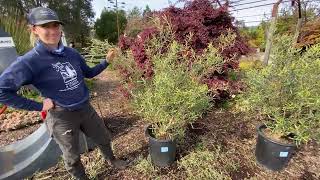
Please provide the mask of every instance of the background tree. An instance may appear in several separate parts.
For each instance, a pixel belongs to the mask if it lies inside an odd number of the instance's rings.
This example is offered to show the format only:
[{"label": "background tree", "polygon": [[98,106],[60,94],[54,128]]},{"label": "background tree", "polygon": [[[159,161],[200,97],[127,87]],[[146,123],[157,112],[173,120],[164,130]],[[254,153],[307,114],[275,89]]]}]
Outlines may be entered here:
[{"label": "background tree", "polygon": [[143,16],[142,10],[137,7],[134,7],[133,9],[128,12],[128,22],[125,29],[125,34],[130,37],[135,37],[145,28],[151,26],[151,18],[148,16]]},{"label": "background tree", "polygon": [[[117,43],[118,41],[117,22],[116,20],[117,16],[117,12],[112,10],[112,11],[105,9],[101,12],[100,18],[97,19],[94,26],[95,32],[98,39],[103,40],[107,39],[110,43]],[[124,31],[127,23],[126,13],[122,10],[118,10],[119,22],[120,29],[120,33],[121,35]]]},{"label": "background tree", "polygon": [[142,14],[145,18],[145,16],[149,16],[151,13],[152,12],[149,6],[147,4],[144,10],[143,9],[143,14]]},{"label": "background tree", "polygon": [[[93,21],[94,14],[92,6],[92,0],[9,0],[11,1],[5,0],[0,0],[0,13],[4,15],[21,17],[19,16],[26,16],[30,9],[41,6],[50,8],[57,12],[61,21],[65,22],[64,30],[68,40],[76,42],[81,44],[83,47],[88,39],[85,37],[89,37],[90,27]],[[16,9],[15,13],[11,13],[11,9]]]},{"label": "background tree", "polygon": [[133,10],[128,11],[128,16],[127,17],[128,21],[131,19],[137,18],[141,18],[142,16],[141,9],[136,6],[132,9]]}]

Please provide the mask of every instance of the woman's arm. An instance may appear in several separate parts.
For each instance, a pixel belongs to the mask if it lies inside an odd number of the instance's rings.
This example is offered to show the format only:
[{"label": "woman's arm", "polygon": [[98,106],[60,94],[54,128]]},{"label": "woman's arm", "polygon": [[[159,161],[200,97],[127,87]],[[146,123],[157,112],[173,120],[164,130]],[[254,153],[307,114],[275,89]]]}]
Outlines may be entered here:
[{"label": "woman's arm", "polygon": [[31,111],[41,111],[43,107],[43,104],[23,97],[17,94],[17,92],[20,88],[20,87],[24,85],[31,84],[33,77],[33,75],[31,69],[19,58],[13,63],[1,74],[0,79],[0,103],[7,105],[14,108],[23,109]]},{"label": "woman's arm", "polygon": [[92,78],[99,74],[105,69],[106,69],[109,64],[107,61],[108,60],[102,60],[101,63],[93,67],[92,68],[87,65],[83,57],[80,54],[81,64],[81,68],[84,74],[84,77],[87,78]]},{"label": "woman's arm", "polygon": [[89,67],[86,63],[83,57],[80,54],[81,62],[81,68],[83,72],[85,77],[88,78],[92,78],[99,74],[109,65],[109,61],[112,61],[116,55],[116,53],[114,49],[111,49],[106,56],[106,59],[101,61],[101,63],[92,68]]}]

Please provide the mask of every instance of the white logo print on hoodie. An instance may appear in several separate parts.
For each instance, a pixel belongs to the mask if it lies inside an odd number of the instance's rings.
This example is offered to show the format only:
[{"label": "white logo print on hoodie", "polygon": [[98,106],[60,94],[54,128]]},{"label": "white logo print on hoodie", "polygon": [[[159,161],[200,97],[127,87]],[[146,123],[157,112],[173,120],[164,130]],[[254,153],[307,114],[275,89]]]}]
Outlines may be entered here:
[{"label": "white logo print on hoodie", "polygon": [[66,88],[58,91],[67,91],[75,89],[79,86],[80,82],[77,79],[77,73],[75,69],[73,67],[69,62],[61,63],[59,62],[55,64],[52,64],[53,67],[58,73],[59,71],[64,81]]}]

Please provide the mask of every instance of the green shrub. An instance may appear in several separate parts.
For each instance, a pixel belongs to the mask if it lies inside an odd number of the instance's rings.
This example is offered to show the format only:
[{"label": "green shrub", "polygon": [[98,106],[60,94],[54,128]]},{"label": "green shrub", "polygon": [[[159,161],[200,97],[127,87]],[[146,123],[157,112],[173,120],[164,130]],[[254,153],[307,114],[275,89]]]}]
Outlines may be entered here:
[{"label": "green shrub", "polygon": [[[170,23],[162,24],[155,19],[155,23],[157,27],[158,34],[154,36],[150,35],[150,38],[145,40],[144,44],[135,45],[132,50],[128,50],[122,53],[114,62],[114,67],[118,68],[123,79],[123,90],[125,95],[130,97],[137,112],[148,122],[153,125],[153,131],[156,138],[178,138],[183,137],[185,129],[188,124],[193,122],[203,114],[210,106],[209,101],[213,99],[207,95],[217,95],[218,89],[226,89],[233,84],[225,79],[211,78],[217,74],[222,74],[226,73],[224,67],[230,59],[224,59],[220,52],[227,47],[234,43],[235,35],[230,32],[219,37],[219,47],[215,47],[211,44],[200,53],[197,53],[187,44],[193,37],[192,33],[187,36],[184,44],[179,44],[174,39],[174,35]],[[229,73],[231,79],[237,80],[236,74]],[[139,54],[141,46],[143,46],[144,52]],[[210,89],[208,84],[213,85]],[[139,57],[137,61],[134,56]]]},{"label": "green shrub", "polygon": [[183,170],[186,175],[187,179],[191,180],[208,179],[213,179],[220,180],[231,179],[228,172],[237,170],[237,163],[227,157],[227,153],[221,151],[221,149],[219,146],[211,148],[213,150],[209,150],[204,144],[200,144],[195,150],[191,152],[180,160],[179,159],[178,165],[179,169]]},{"label": "green shrub", "polygon": [[151,157],[149,155],[146,159],[142,157],[139,157],[138,162],[134,167],[135,170],[141,173],[146,176],[151,177],[152,177],[156,176],[157,172],[156,174],[156,169],[153,165],[151,161]]},{"label": "green shrub", "polygon": [[[197,118],[201,117],[202,113],[210,107],[209,100],[207,95],[208,89],[207,85],[200,84],[197,79],[190,75],[186,66],[182,63],[178,63],[176,60],[182,47],[177,42],[173,42],[170,47],[167,53],[163,54],[156,54],[152,56],[154,64],[155,74],[151,82],[145,82],[143,88],[135,93],[134,94],[134,104],[138,113],[148,122],[152,124],[154,128],[153,131],[156,138],[170,139],[175,138],[183,137],[186,126],[190,123],[194,122]],[[199,68],[193,73],[198,73],[202,71],[200,66],[207,63],[199,63]]]},{"label": "green shrub", "polygon": [[247,77],[246,82],[248,86],[247,92],[240,97],[239,106],[240,109],[258,113],[264,116],[268,120],[265,124],[275,133],[279,133],[286,136],[292,133],[295,135],[293,139],[298,144],[307,142],[311,139],[316,139],[320,140],[319,134],[320,130],[320,83],[318,83],[320,79],[320,43],[309,48],[302,54],[300,49],[296,49],[292,47],[292,38],[287,36],[278,37],[272,50],[271,58],[272,64],[260,70],[253,69],[246,74]]},{"label": "green shrub", "polygon": [[90,91],[93,90],[93,89],[95,85],[95,80],[93,79],[85,79],[85,83],[88,88]]},{"label": "green shrub", "polygon": [[31,99],[38,102],[42,102],[42,98],[39,92],[35,89],[30,86],[24,86],[20,88],[18,92],[18,94],[28,99]]},{"label": "green shrub", "polygon": [[239,66],[240,70],[244,71],[248,71],[252,69],[261,69],[263,66],[262,61],[258,60],[241,60],[239,64]]},{"label": "green shrub", "polygon": [[114,46],[110,44],[107,40],[101,41],[97,39],[91,39],[90,46],[83,48],[84,53],[86,54],[85,56],[86,61],[91,62],[100,62],[100,60],[105,58],[106,54],[107,53],[109,49],[113,48]]}]

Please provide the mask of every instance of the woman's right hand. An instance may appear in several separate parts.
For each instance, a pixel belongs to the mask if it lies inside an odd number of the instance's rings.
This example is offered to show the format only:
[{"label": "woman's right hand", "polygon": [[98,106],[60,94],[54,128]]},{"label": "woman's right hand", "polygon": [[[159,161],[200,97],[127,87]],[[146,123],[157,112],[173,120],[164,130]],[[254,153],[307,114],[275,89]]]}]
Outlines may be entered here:
[{"label": "woman's right hand", "polygon": [[43,100],[43,106],[42,111],[47,111],[53,108],[54,108],[54,104],[52,100],[49,98],[47,98]]},{"label": "woman's right hand", "polygon": [[117,49],[113,48],[111,48],[108,52],[106,56],[106,60],[110,63],[112,63],[112,62],[117,55]]}]

